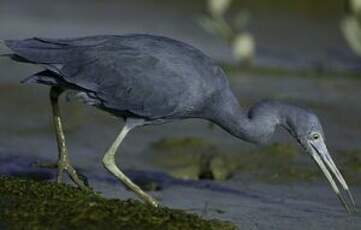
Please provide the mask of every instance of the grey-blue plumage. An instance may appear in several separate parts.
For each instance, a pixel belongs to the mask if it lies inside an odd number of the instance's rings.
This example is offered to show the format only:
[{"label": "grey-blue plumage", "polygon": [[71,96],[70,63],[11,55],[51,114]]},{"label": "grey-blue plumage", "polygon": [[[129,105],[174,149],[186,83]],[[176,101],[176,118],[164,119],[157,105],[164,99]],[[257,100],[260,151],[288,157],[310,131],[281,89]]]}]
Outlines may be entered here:
[{"label": "grey-blue plumage", "polygon": [[[223,70],[211,59],[199,50],[184,43],[164,37],[134,34],[122,36],[100,36],[75,39],[45,39],[37,38],[20,41],[6,41],[6,45],[15,52],[14,60],[46,65],[47,69],[26,79],[26,82],[35,82],[79,90],[84,92],[91,103],[118,116],[144,118],[148,123],[157,123],[175,119],[194,118],[201,118],[210,120],[218,124],[233,135],[252,142],[266,142],[272,134],[277,124],[286,119],[292,123],[296,117],[313,117],[311,113],[275,102],[262,102],[249,111],[242,110],[230,88]],[[298,110],[294,117],[286,117],[291,111]],[[284,109],[284,117],[279,117]]]},{"label": "grey-blue plumage", "polygon": [[43,78],[43,73],[36,75],[28,80],[34,80],[40,83],[59,85],[66,88],[71,88],[75,86],[99,100],[99,106],[112,111],[118,115],[142,117],[148,120],[159,120],[202,116],[203,109],[208,105],[208,101],[213,99],[229,89],[222,70],[209,58],[196,49],[184,43],[162,37],[143,35],[130,35],[126,36],[102,36],[79,39],[61,40],[38,39],[38,38],[22,41],[6,41],[6,45],[12,49],[17,55],[33,63],[49,65],[54,74],[48,78]]},{"label": "grey-blue plumage", "polygon": [[[328,153],[324,140],[324,134],[317,116],[310,111],[284,103],[273,101],[263,101],[248,109],[243,109],[231,90],[225,74],[220,66],[199,50],[185,43],[161,36],[138,34],[131,34],[120,36],[97,36],[72,39],[50,39],[36,38],[16,41],[10,40],[5,42],[6,46],[12,50],[11,57],[17,61],[44,65],[45,70],[28,77],[24,82],[35,82],[58,87],[64,89],[73,89],[79,91],[87,103],[98,107],[124,119],[140,119],[144,121],[140,125],[157,124],[178,119],[195,118],[200,118],[209,120],[217,124],[233,135],[246,141],[258,143],[265,143],[273,134],[277,126],[285,128],[307,150],[326,176],[335,191],[347,209],[349,209],[342,197],[330,173],[334,175],[345,190],[349,191],[348,186]],[[119,139],[119,144],[128,131],[125,131]],[[355,205],[350,193],[351,202]]]}]

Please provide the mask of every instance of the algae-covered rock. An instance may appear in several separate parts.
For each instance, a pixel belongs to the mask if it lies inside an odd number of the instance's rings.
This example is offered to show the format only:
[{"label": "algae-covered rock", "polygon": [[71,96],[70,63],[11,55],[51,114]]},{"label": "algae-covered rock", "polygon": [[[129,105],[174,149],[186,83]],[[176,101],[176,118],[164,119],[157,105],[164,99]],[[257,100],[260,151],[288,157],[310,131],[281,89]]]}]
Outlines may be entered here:
[{"label": "algae-covered rock", "polygon": [[151,147],[153,151],[150,161],[156,166],[163,170],[167,171],[172,176],[182,179],[208,179],[223,180],[227,178],[235,168],[233,164],[227,164],[224,159],[225,159],[214,144],[210,143],[203,139],[192,137],[187,137],[183,138],[170,138],[162,139],[152,144]]},{"label": "algae-covered rock", "polygon": [[[162,139],[152,144],[151,148],[153,151],[150,161],[156,166],[177,178],[184,179],[205,179],[224,180],[229,178],[234,174],[251,176],[262,182],[280,183],[300,181],[312,181],[320,179],[323,176],[317,166],[313,164],[311,159],[300,162],[301,153],[295,145],[274,143],[270,145],[254,149],[253,151],[242,151],[242,149],[237,149],[230,151],[220,151],[215,144],[210,143],[203,139],[191,137],[186,137],[182,138],[172,138]],[[336,154],[336,161],[348,181],[352,184],[361,184],[361,151],[355,150],[353,151],[344,151]]]},{"label": "algae-covered rock", "polygon": [[318,179],[320,175],[319,170],[314,165],[304,164],[300,165],[296,160],[300,153],[293,145],[275,143],[261,148],[260,148],[248,153],[243,154],[240,162],[239,169],[241,171],[249,174],[255,176],[258,180],[277,183],[280,182],[307,181]]},{"label": "algae-covered rock", "polygon": [[216,220],[206,220],[202,219],[196,215],[186,213],[180,210],[174,210],[166,208],[155,208],[147,206],[137,201],[122,201],[114,199],[111,200],[102,198],[98,195],[90,192],[84,192],[69,186],[45,182],[40,182],[10,177],[0,177],[0,228],[3,229],[183,229],[236,229],[235,226],[229,223]]},{"label": "algae-covered rock", "polygon": [[173,176],[182,179],[205,179],[224,180],[229,178],[236,173],[242,173],[253,176],[261,181],[274,182],[308,181],[320,178],[319,170],[311,164],[301,164],[297,163],[299,152],[294,145],[280,144],[277,143],[250,151],[235,150],[222,152],[213,144],[199,138],[189,137],[183,138],[172,138],[162,139],[152,144],[151,148],[153,149],[152,157],[150,160],[153,164]]},{"label": "algae-covered rock", "polygon": [[156,142],[151,145],[151,149],[153,150],[151,161],[155,165],[161,169],[166,171],[172,176],[182,179],[199,179],[199,175],[201,174],[201,162],[205,155],[211,155],[214,150],[212,145],[199,138],[188,137],[184,138],[168,138],[162,139]]}]

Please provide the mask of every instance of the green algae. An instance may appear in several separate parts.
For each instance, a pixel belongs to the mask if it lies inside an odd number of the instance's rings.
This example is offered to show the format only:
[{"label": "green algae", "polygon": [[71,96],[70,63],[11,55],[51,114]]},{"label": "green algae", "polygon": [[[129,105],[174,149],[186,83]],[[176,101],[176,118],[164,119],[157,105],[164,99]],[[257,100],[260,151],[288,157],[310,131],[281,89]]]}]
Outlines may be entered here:
[{"label": "green algae", "polygon": [[229,177],[229,175],[233,168],[225,162],[223,157],[221,157],[217,148],[214,144],[202,139],[194,137],[187,137],[183,138],[170,138],[162,139],[152,144],[151,148],[153,151],[151,161],[155,165],[161,169],[166,171],[172,176],[183,179],[210,179],[223,180]]},{"label": "green algae", "polygon": [[101,229],[105,228],[110,229],[218,229],[237,229],[233,224],[216,220],[205,220],[196,215],[184,213],[184,211],[165,208],[156,208],[145,205],[137,201],[122,201],[114,199],[105,199],[94,193],[81,191],[76,188],[68,186],[45,182],[39,182],[11,177],[0,177],[0,217],[1,229]]},{"label": "green algae", "polygon": [[176,178],[187,179],[205,179],[224,180],[229,178],[234,174],[239,173],[253,176],[261,181],[272,182],[276,182],[309,181],[318,179],[320,176],[319,170],[315,167],[298,163],[299,152],[294,146],[286,144],[274,144],[251,151],[242,151],[238,150],[231,152],[220,152],[216,145],[200,138],[188,137],[183,138],[172,138],[162,139],[150,145],[154,152],[151,160],[153,164]]},{"label": "green algae", "polygon": [[189,137],[185,138],[168,138],[162,139],[150,145],[153,151],[151,160],[153,164],[159,166],[161,169],[166,171],[172,176],[183,179],[199,179],[199,175],[201,170],[201,162],[204,155],[209,151],[211,151],[210,145],[201,139]]},{"label": "green algae", "polygon": [[319,170],[311,165],[303,165],[298,163],[297,159],[300,153],[293,145],[275,143],[271,145],[263,147],[248,153],[243,154],[238,170],[254,176],[261,181],[273,182],[277,183],[282,182],[305,181],[310,181],[318,179],[320,176]]},{"label": "green algae", "polygon": [[[225,180],[232,177],[234,174],[250,176],[262,182],[275,183],[285,183],[302,181],[307,182],[311,182],[321,179],[323,175],[311,159],[300,160],[300,158],[308,158],[308,156],[303,154],[295,145],[275,143],[267,146],[257,148],[251,151],[243,151],[238,149],[224,152],[219,150],[216,145],[200,138],[188,137],[182,138],[172,138],[162,139],[152,144],[151,147],[153,151],[151,162],[156,166],[177,178],[186,179],[202,179]],[[361,150],[353,150],[351,151],[341,151],[336,153],[334,158],[345,178],[351,184],[361,184]]]}]

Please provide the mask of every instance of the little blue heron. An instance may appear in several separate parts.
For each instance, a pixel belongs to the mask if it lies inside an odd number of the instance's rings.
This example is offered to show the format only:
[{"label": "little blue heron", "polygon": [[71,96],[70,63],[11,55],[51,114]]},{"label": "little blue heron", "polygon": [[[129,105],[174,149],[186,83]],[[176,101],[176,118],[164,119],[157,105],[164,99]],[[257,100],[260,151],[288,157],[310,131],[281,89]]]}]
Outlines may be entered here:
[{"label": "little blue heron", "polygon": [[316,115],[308,110],[276,101],[261,101],[249,109],[242,108],[232,91],[221,67],[199,50],[185,43],[161,36],[145,34],[129,34],[118,36],[103,35],[70,39],[56,39],[34,38],[23,40],[8,40],[2,41],[9,51],[4,54],[16,61],[41,65],[45,69],[27,78],[23,82],[50,85],[50,97],[59,153],[57,182],[61,182],[64,170],[81,189],[88,189],[69,162],[58,103],[59,96],[67,89],[75,90],[85,103],[97,107],[125,120],[125,124],[114,142],[103,156],[104,167],[148,204],[158,206],[157,201],[144,192],[127,177],[117,166],[115,160],[116,151],[128,132],[137,127],[191,118],[199,118],[208,120],[218,125],[232,135],[250,143],[266,143],[273,134],[277,126],[285,128],[311,156],[320,168],[347,211],[352,211],[344,199],[334,179],[335,177],[348,194],[354,209],[355,203],[347,184],[327,150],[321,125]]}]

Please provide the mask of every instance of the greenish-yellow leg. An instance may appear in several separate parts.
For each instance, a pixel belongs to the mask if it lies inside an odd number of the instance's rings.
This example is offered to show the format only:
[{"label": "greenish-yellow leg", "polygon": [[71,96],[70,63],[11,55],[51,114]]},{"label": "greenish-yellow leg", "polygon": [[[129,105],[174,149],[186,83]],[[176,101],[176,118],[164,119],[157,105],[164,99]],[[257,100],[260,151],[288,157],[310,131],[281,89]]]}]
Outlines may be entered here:
[{"label": "greenish-yellow leg", "polygon": [[136,127],[144,124],[144,120],[134,119],[128,119],[124,127],[119,134],[114,142],[110,147],[105,154],[103,158],[103,163],[106,169],[110,172],[116,177],[127,187],[134,192],[144,201],[148,204],[153,206],[158,207],[158,202],[146,193],[139,187],[130,180],[117,166],[115,160],[115,155],[119,146],[123,140],[130,130]]},{"label": "greenish-yellow leg", "polygon": [[62,183],[63,179],[64,171],[66,171],[74,183],[78,185],[80,189],[87,190],[91,190],[86,185],[80,178],[76,172],[76,170],[71,166],[66,145],[65,138],[63,130],[59,106],[59,96],[63,93],[63,89],[56,87],[52,87],[50,91],[50,97],[52,109],[53,124],[55,129],[58,149],[59,157],[57,164],[58,171],[57,180],[58,183]]}]

